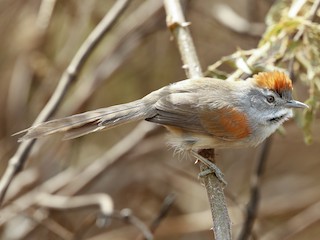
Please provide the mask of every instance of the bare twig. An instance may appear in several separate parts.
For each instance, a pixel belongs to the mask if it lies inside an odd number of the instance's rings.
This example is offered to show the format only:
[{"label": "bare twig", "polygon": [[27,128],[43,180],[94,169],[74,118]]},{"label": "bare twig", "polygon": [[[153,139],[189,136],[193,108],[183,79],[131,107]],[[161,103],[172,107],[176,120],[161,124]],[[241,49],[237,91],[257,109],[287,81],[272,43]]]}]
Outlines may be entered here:
[{"label": "bare twig", "polygon": [[38,14],[36,23],[39,30],[42,31],[46,31],[47,27],[48,28],[52,15],[56,2],[56,0],[42,0]]},{"label": "bare twig", "polygon": [[246,211],[246,219],[244,223],[243,227],[240,233],[238,240],[244,240],[249,239],[249,238],[251,234],[254,222],[256,218],[259,202],[260,198],[260,194],[261,178],[264,172],[265,167],[267,159],[269,154],[270,148],[270,146],[272,142],[272,137],[269,137],[263,144],[261,152],[259,157],[258,158],[257,165],[255,170],[251,177],[251,183],[250,198]]},{"label": "bare twig", "polygon": [[259,23],[254,23],[250,22],[236,13],[234,10],[225,3],[222,4],[218,3],[214,5],[214,8],[212,16],[223,25],[229,29],[235,32],[243,34],[247,34],[256,37],[260,37],[262,34],[264,30],[265,26],[265,24]]},{"label": "bare twig", "polygon": [[188,78],[194,78],[203,76],[202,71],[191,36],[189,31],[187,27],[190,23],[186,22],[185,20],[179,0],[172,0],[174,1],[165,0],[164,3],[167,14],[167,26],[172,32],[177,42],[180,52],[182,59],[184,69]]},{"label": "bare twig", "polygon": [[[5,115],[7,118],[7,128],[10,133],[12,126],[12,122],[15,122],[15,119],[19,119],[24,117],[24,112],[20,109],[24,109],[29,95],[33,76],[36,75],[35,69],[30,66],[30,62],[34,58],[35,52],[37,52],[44,46],[45,46],[44,42],[46,38],[45,36],[47,32],[48,27],[51,21],[53,12],[55,6],[56,0],[42,0],[40,6],[33,33],[33,40],[32,47],[30,46],[22,51],[21,52],[15,61],[13,72],[10,81],[10,86],[8,91],[7,104],[7,112]],[[18,127],[23,127],[18,124]]]},{"label": "bare twig", "polygon": [[153,235],[146,225],[137,217],[132,213],[131,209],[124,209],[119,212],[115,212],[108,216],[108,217],[118,219],[126,222],[129,223],[134,226],[141,231],[141,232],[146,240],[151,240],[153,239]]},{"label": "bare twig", "polygon": [[[154,234],[156,230],[160,224],[163,219],[165,218],[169,211],[175,199],[175,195],[173,194],[169,194],[164,200],[164,201],[158,215],[156,217],[152,222],[149,227],[150,231]],[[144,236],[141,235],[137,237],[136,240],[145,240]]]},{"label": "bare twig", "polygon": [[152,222],[150,226],[150,231],[154,233],[156,229],[159,225],[162,220],[168,213],[171,207],[174,202],[175,198],[175,195],[173,194],[169,194],[165,199],[160,210],[158,215]]},{"label": "bare twig", "polygon": [[[196,77],[201,77],[203,76],[201,68],[190,33],[187,27],[189,25],[184,18],[179,0],[165,0],[164,2],[167,14],[167,23],[168,27],[172,32],[177,42],[184,65],[183,66],[186,72],[187,77],[191,78]],[[217,240],[226,240],[231,239],[231,225],[226,205],[223,191],[223,187],[221,183],[214,174],[209,174],[204,177],[204,181],[208,196],[212,213],[213,223],[213,231]],[[199,152],[200,155],[212,161],[214,160],[214,149],[207,149]],[[201,163],[201,169],[204,170],[208,168]]]},{"label": "bare twig", "polygon": [[35,203],[43,207],[49,208],[60,209],[70,209],[86,207],[94,205],[98,205],[102,214],[107,215],[111,214],[113,211],[113,202],[110,196],[106,194],[93,194],[78,196],[61,196],[53,195],[45,193],[41,193],[35,198]]},{"label": "bare twig", "polygon": [[[88,37],[74,57],[62,76],[56,89],[49,101],[39,114],[34,123],[35,124],[45,121],[55,112],[67,90],[70,85],[76,78],[89,56],[105,34],[113,25],[130,2],[129,0],[118,0],[111,9]],[[36,140],[29,140],[20,144],[14,156],[10,159],[6,170],[0,181],[0,205],[2,204],[4,197],[9,186],[16,174],[22,169],[32,147]]]},{"label": "bare twig", "polygon": [[40,173],[38,169],[34,168],[29,168],[17,175],[17,176],[12,183],[8,192],[7,191],[6,200],[4,203],[12,201],[12,200],[17,198],[21,193],[26,191],[33,187],[37,186],[39,183],[40,177]]}]

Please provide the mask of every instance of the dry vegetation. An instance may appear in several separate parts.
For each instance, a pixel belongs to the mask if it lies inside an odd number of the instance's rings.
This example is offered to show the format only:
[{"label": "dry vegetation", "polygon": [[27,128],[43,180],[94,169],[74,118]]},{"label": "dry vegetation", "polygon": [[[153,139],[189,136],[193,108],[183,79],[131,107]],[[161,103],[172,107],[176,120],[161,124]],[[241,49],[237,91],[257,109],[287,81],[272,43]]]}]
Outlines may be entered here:
[{"label": "dry vegetation", "polygon": [[[111,130],[69,141],[61,141],[61,136],[54,136],[38,140],[34,145],[22,169],[10,184],[0,212],[1,239],[113,239],[148,239],[148,234],[154,234],[154,238],[159,240],[184,239],[212,239],[212,221],[205,189],[197,177],[200,168],[191,160],[175,154],[165,144],[166,134],[164,130],[144,122],[123,126]],[[311,108],[285,125],[283,131],[274,135],[267,145],[252,149],[217,151],[217,163],[224,172],[228,185],[225,190],[229,211],[233,225],[233,238],[237,239],[246,221],[247,204],[251,197],[257,166],[263,150],[268,150],[258,188],[260,194],[259,205],[250,239],[281,240],[318,240],[320,235],[320,147],[319,116],[315,113],[319,103],[320,76],[319,57],[320,35],[318,1],[294,1],[303,4],[297,13],[292,12],[292,1],[218,0],[184,1],[186,18],[192,23],[190,27],[202,68],[208,68],[207,74],[223,77],[242,75],[247,67],[252,71],[277,67],[287,69],[295,81],[295,94],[299,100],[307,100]],[[19,1],[1,0],[0,5],[0,29],[1,33],[0,56],[0,106],[3,113],[0,117],[0,169],[2,177],[9,160],[18,149],[17,137],[12,134],[31,125],[50,98],[61,77],[83,42],[110,9],[115,1],[65,1],[43,0]],[[178,50],[166,26],[166,15],[160,0],[132,0],[116,22],[81,67],[78,75],[74,77],[53,117],[67,116],[75,113],[137,99],[162,86],[185,78]],[[102,214],[109,215],[113,217],[105,218]]]}]

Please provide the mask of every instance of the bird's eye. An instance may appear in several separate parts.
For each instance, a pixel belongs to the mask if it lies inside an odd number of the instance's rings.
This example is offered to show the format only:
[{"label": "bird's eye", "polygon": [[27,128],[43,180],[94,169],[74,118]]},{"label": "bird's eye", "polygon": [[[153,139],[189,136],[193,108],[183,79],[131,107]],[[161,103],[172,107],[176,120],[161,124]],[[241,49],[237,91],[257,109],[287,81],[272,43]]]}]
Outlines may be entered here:
[{"label": "bird's eye", "polygon": [[269,103],[273,103],[275,100],[274,96],[270,95],[266,97],[266,98]]}]

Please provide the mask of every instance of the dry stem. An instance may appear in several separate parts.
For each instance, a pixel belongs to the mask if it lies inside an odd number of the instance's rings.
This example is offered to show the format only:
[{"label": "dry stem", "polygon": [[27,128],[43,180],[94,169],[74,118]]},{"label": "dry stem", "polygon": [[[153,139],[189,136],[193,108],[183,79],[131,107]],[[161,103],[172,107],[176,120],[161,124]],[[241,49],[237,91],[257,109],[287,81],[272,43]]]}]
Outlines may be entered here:
[{"label": "dry stem", "polygon": [[[167,14],[167,23],[168,27],[172,32],[177,42],[184,65],[183,66],[186,72],[187,77],[192,78],[201,77],[203,76],[201,68],[191,36],[187,27],[189,23],[185,21],[179,0],[165,0],[164,2]],[[226,240],[231,239],[231,225],[223,191],[223,187],[221,183],[214,174],[209,174],[204,177],[204,181],[207,192],[212,214],[214,229],[215,239],[220,240]],[[199,154],[214,162],[214,149],[207,149],[199,152]],[[208,168],[201,163],[201,170],[204,170]]]}]

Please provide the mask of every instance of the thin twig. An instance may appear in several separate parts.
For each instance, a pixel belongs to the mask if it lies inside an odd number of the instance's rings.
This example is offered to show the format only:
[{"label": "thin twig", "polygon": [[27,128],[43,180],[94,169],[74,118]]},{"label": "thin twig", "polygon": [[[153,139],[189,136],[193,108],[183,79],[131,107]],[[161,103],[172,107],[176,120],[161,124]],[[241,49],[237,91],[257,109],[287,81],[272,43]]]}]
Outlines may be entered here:
[{"label": "thin twig", "polygon": [[244,223],[243,227],[240,233],[238,240],[244,240],[249,239],[250,236],[252,231],[254,222],[256,218],[260,198],[260,194],[261,178],[264,172],[266,164],[270,150],[270,148],[272,141],[272,137],[269,137],[263,144],[260,155],[258,158],[257,163],[256,169],[251,177],[251,182],[250,199],[246,209],[246,219]]},{"label": "thin twig", "polygon": [[121,220],[131,224],[141,231],[141,232],[146,240],[151,240],[153,239],[153,235],[147,226],[137,217],[132,213],[131,209],[124,209],[119,212],[115,212],[108,216],[110,218],[120,219]]},{"label": "thin twig", "polygon": [[[203,76],[201,68],[191,36],[187,27],[190,24],[185,21],[179,0],[165,0],[164,3],[167,14],[167,23],[168,27],[172,32],[177,42],[184,65],[183,66],[186,72],[187,77],[192,78],[202,77]],[[231,239],[231,225],[223,191],[223,187],[219,179],[218,180],[214,174],[209,174],[204,177],[204,181],[207,192],[212,214],[213,222],[213,231],[217,240],[227,240]],[[199,152],[199,154],[214,162],[214,149],[207,149]],[[200,164],[201,171],[208,168],[201,163]]]},{"label": "thin twig", "polygon": [[[89,56],[105,34],[114,24],[131,1],[127,0],[118,0],[98,25],[91,33],[82,45],[74,57],[61,78],[58,85],[49,101],[39,114],[34,123],[35,124],[45,121],[54,113],[62,100],[68,88],[73,81],[76,80],[77,76],[84,65]],[[9,186],[15,176],[23,167],[31,149],[36,140],[31,140],[25,141],[19,145],[18,149],[14,155],[9,161],[8,165],[5,172],[0,181],[0,206],[2,203]]]},{"label": "thin twig", "polygon": [[[173,203],[175,199],[175,195],[173,194],[169,194],[164,200],[160,210],[158,214],[149,226],[150,232],[154,234],[156,230],[159,226],[161,222],[166,216],[171,208]],[[143,235],[139,235],[136,239],[137,240],[146,240]]]},{"label": "thin twig", "polygon": [[156,229],[157,229],[161,222],[166,216],[171,208],[175,200],[175,195],[173,194],[169,194],[165,199],[162,205],[158,215],[156,217],[152,222],[149,227],[151,232],[154,233]]},{"label": "thin twig", "polygon": [[41,3],[38,14],[36,22],[36,24],[39,30],[43,32],[47,30],[48,27],[51,20],[52,15],[56,2],[56,0],[42,0]]},{"label": "thin twig", "polygon": [[220,23],[225,27],[237,33],[243,34],[247,34],[254,37],[261,37],[261,36],[264,31],[265,25],[261,23],[259,23],[251,22],[237,14],[234,10],[225,3],[221,4],[217,2],[214,6],[213,12],[212,16]]}]

